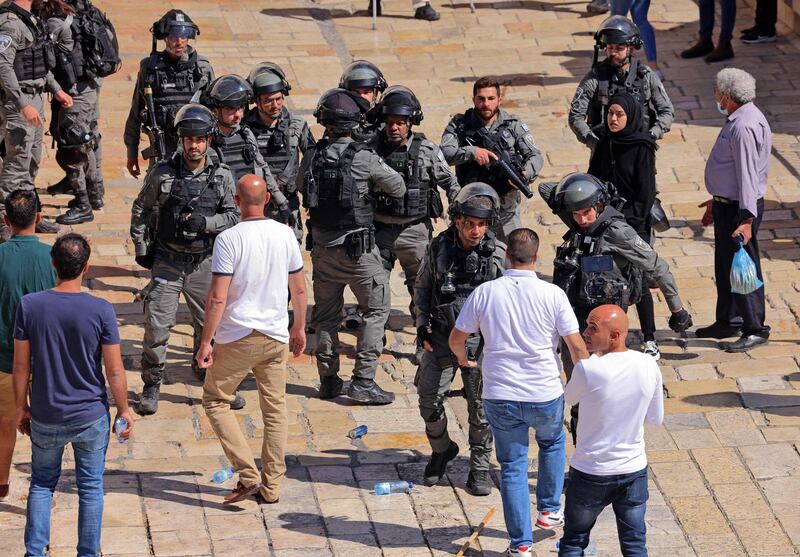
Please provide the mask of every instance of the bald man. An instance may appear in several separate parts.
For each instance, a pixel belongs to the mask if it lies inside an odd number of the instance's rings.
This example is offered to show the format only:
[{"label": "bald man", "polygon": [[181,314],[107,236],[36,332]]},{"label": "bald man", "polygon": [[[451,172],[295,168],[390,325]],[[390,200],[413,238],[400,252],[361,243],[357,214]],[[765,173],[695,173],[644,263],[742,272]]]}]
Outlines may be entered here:
[{"label": "bald man", "polygon": [[[203,407],[229,461],[239,475],[239,482],[222,503],[231,504],[258,494],[267,503],[278,502],[280,484],[286,472],[284,457],[288,425],[285,396],[288,352],[298,356],[305,350],[305,324],[307,300],[302,257],[293,230],[287,226],[264,216],[264,207],[271,199],[263,178],[250,174],[238,179],[234,200],[241,213],[241,222],[216,237],[211,264],[213,276],[206,304],[206,319],[196,360],[198,366],[207,370],[204,384]],[[262,471],[258,470],[247,440],[231,410],[238,385],[251,371],[255,376],[264,429],[261,455]],[[290,330],[286,299],[287,288],[291,295],[294,321]]]},{"label": "bald man", "polygon": [[628,330],[627,316],[619,306],[603,304],[589,313],[583,337],[592,356],[577,363],[565,390],[565,402],[570,405],[580,404],[576,449],[572,457],[566,499],[564,535],[560,542],[559,557],[579,557],[588,545],[590,531],[602,510],[611,503],[615,512],[621,551],[624,556],[647,556],[645,515],[648,496],[647,471],[643,422],[659,426],[663,420],[663,395],[660,369],[653,359],[645,354],[627,349],[625,343]]}]

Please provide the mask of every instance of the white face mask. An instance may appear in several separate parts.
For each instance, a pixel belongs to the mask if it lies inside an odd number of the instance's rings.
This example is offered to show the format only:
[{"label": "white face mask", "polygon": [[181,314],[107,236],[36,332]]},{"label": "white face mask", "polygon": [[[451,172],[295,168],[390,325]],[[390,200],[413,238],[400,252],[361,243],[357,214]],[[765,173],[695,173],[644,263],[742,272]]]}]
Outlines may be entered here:
[{"label": "white face mask", "polygon": [[717,109],[722,115],[727,116],[729,115],[728,110],[722,107],[719,101],[716,101],[716,107]]}]

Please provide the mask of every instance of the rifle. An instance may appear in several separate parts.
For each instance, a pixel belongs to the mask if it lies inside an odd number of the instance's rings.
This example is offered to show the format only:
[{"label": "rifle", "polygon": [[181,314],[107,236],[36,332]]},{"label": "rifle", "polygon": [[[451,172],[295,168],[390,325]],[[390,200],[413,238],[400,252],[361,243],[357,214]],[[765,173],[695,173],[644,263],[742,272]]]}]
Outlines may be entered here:
[{"label": "rifle", "polygon": [[522,168],[508,150],[502,148],[488,133],[482,128],[476,131],[481,140],[483,148],[493,152],[498,158],[492,161],[486,166],[490,170],[499,170],[502,175],[506,177],[513,186],[529,199],[533,197],[533,193],[528,187],[527,182],[522,174]]},{"label": "rifle", "polygon": [[144,159],[153,159],[157,162],[165,161],[168,156],[166,146],[164,132],[157,123],[152,88],[149,86],[145,86],[143,91],[145,103],[145,116],[147,132],[150,142],[150,146],[141,152]]}]

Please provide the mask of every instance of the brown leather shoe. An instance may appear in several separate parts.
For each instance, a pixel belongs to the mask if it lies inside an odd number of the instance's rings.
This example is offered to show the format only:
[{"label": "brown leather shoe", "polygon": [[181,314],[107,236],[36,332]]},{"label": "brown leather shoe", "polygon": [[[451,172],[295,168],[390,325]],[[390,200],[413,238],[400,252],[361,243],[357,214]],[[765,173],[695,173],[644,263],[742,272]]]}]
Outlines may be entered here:
[{"label": "brown leather shoe", "polygon": [[695,45],[681,52],[679,57],[686,59],[696,58],[706,56],[714,50],[714,46],[713,41],[709,39],[699,38]]},{"label": "brown leather shoe", "polygon": [[260,483],[257,483],[250,486],[246,486],[239,481],[236,486],[229,495],[224,498],[223,504],[227,505],[241,501],[257,493],[264,486]]},{"label": "brown leather shoe", "polygon": [[0,501],[3,501],[8,497],[9,493],[9,484],[0,484]]},{"label": "brown leather shoe", "polygon": [[706,63],[714,63],[730,59],[734,57],[734,54],[730,40],[726,41],[720,40],[714,50],[704,58]]}]

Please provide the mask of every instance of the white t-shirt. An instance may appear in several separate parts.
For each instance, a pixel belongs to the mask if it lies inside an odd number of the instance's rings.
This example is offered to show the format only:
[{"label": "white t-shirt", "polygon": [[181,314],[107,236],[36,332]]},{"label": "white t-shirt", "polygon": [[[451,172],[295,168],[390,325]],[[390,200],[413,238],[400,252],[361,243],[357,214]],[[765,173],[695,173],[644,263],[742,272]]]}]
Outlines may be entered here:
[{"label": "white t-shirt", "polygon": [[287,302],[288,301],[288,274],[303,271],[303,261],[294,232],[287,226],[267,218],[243,221],[219,234],[215,241],[212,259],[212,272],[216,275],[228,275],[232,277],[225,309],[215,337],[216,342],[222,344],[230,343],[249,335],[255,330],[283,343],[289,342]]},{"label": "white t-shirt", "polygon": [[651,424],[660,425],[664,415],[662,379],[659,367],[650,356],[636,351],[627,350],[623,352],[612,352],[600,357],[594,355],[577,363],[565,391],[565,402],[570,405],[580,404],[577,432],[577,445],[571,460],[571,466],[584,473],[603,476],[634,473],[647,467],[643,423],[645,419]]},{"label": "white t-shirt", "polygon": [[564,393],[560,376],[561,364],[557,351],[560,338],[579,332],[579,325],[565,293],[558,286],[540,280],[534,271],[508,269],[502,277],[482,284],[471,293],[457,319],[456,328],[467,333],[481,332],[485,342],[482,365],[483,385],[483,399],[531,402],[546,402],[557,398]]}]

